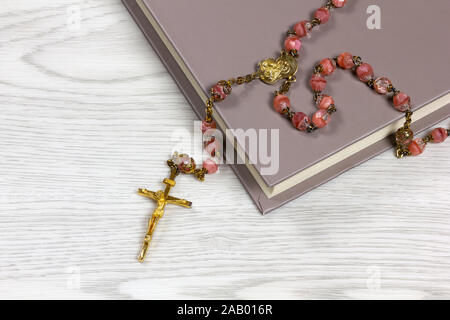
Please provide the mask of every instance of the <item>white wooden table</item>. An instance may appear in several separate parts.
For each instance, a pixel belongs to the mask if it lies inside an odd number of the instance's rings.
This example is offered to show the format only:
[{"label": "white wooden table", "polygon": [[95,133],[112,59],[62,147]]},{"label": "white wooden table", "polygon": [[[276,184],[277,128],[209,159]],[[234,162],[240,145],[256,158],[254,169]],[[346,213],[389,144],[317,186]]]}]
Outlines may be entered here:
[{"label": "white wooden table", "polygon": [[[144,264],[137,263],[136,258],[153,204],[135,193],[138,185],[156,189],[168,172],[164,162],[172,149],[169,137],[173,126],[192,130],[193,112],[119,0],[1,0],[0,13],[0,298],[220,298],[336,298],[450,298],[450,168],[450,143],[429,147],[421,157],[398,161],[390,150],[264,217],[260,215],[231,169],[225,168],[207,183],[201,184],[185,177],[173,192],[194,202],[194,209],[169,208],[156,233],[148,261]],[[441,125],[450,126],[447,119]]]}]

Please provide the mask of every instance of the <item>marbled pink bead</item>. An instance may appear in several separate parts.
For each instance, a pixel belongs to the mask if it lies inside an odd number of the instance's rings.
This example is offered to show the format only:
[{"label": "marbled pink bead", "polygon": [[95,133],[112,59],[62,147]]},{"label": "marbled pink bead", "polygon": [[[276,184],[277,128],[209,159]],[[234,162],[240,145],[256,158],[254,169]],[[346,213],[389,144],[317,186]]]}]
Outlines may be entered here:
[{"label": "marbled pink bead", "polygon": [[321,109],[317,111],[316,111],[313,116],[312,119],[313,124],[318,128],[322,128],[326,126],[329,122],[331,118],[330,119],[330,115],[326,112],[326,110]]},{"label": "marbled pink bead", "polygon": [[422,139],[423,138],[417,138],[413,140],[408,147],[409,152],[410,150],[411,155],[415,156],[420,154],[424,151],[426,144]]},{"label": "marbled pink bead", "polygon": [[341,8],[342,7],[346,4],[347,0],[332,0],[333,5],[337,8]]},{"label": "marbled pink bead", "polygon": [[325,76],[327,76],[331,74],[335,71],[336,67],[336,64],[334,60],[329,58],[325,58],[319,63],[322,67],[323,70],[322,70],[321,74]]},{"label": "marbled pink bead", "polygon": [[204,121],[202,121],[201,126],[201,130],[203,134],[207,131],[209,130],[216,129],[216,123],[214,120],[210,122]]},{"label": "marbled pink bead", "polygon": [[298,52],[299,52],[302,44],[300,39],[299,37],[295,35],[291,35],[286,38],[284,44],[287,51],[295,50]]},{"label": "marbled pink bead", "polygon": [[212,92],[210,93],[220,101],[225,99],[227,96],[227,94],[225,92],[224,86],[219,84],[217,84],[213,86],[210,91]]},{"label": "marbled pink bead", "polygon": [[447,130],[443,128],[435,128],[431,133],[433,139],[432,142],[439,143],[440,143],[446,140],[448,136]]},{"label": "marbled pink bead", "polygon": [[340,67],[344,69],[349,69],[353,68],[354,64],[353,60],[353,56],[352,54],[348,52],[344,52],[339,55],[337,59],[337,62]]},{"label": "marbled pink bead", "polygon": [[322,8],[317,9],[315,13],[314,12],[314,17],[320,20],[321,24],[322,24],[326,23],[329,19],[330,17],[330,13],[328,9],[324,7],[320,7]]},{"label": "marbled pink bead", "polygon": [[273,106],[276,111],[280,113],[283,113],[291,106],[289,98],[286,96],[281,94],[274,97]]},{"label": "marbled pink bead", "polygon": [[215,137],[214,139],[213,139],[206,143],[206,145],[204,148],[205,152],[212,156],[215,156],[215,153],[220,150],[220,146],[217,139],[216,141]]},{"label": "marbled pink bead", "polygon": [[293,126],[299,130],[303,131],[307,131],[306,130],[310,123],[310,120],[308,116],[302,112],[296,112],[293,117],[291,121],[292,121]]},{"label": "marbled pink bead", "polygon": [[356,73],[358,77],[361,81],[366,82],[373,78],[374,76],[373,68],[369,64],[365,63],[362,63],[361,65],[356,68]]},{"label": "marbled pink bead", "polygon": [[186,173],[192,172],[196,167],[195,160],[187,155],[181,155],[178,162],[178,168],[181,172]]},{"label": "marbled pink bead", "polygon": [[317,105],[318,108],[321,109],[327,110],[330,106],[330,105],[334,104],[334,99],[330,96],[326,95],[322,95],[319,99]]},{"label": "marbled pink bead", "polygon": [[218,169],[218,165],[214,159],[210,158],[207,158],[203,163],[203,167],[207,170],[207,174],[214,174]]},{"label": "marbled pink bead", "polygon": [[310,22],[308,21],[300,21],[302,22],[298,22],[294,27],[294,30],[295,34],[299,37],[303,37],[307,35],[310,29]]},{"label": "marbled pink bead", "polygon": [[327,82],[325,78],[319,74],[313,74],[310,80],[310,84],[313,91],[322,91],[326,88]]},{"label": "marbled pink bead", "polygon": [[392,84],[392,83],[388,78],[384,77],[378,77],[374,82],[374,89],[377,93],[382,94],[386,94],[388,91],[389,86],[393,85]]},{"label": "marbled pink bead", "polygon": [[393,96],[393,102],[394,108],[401,112],[405,112],[406,111],[411,110],[411,108],[410,97],[404,93],[402,92],[400,92]]}]

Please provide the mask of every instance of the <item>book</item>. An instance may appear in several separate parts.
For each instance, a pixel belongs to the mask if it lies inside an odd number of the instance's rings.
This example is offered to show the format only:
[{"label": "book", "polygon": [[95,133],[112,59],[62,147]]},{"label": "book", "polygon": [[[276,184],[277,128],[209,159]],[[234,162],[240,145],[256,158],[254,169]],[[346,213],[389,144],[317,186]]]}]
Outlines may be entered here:
[{"label": "book", "polygon": [[[281,85],[272,86],[256,81],[233,89],[233,93],[224,101],[215,105],[215,119],[221,130],[238,129],[277,130],[279,135],[279,169],[273,174],[263,174],[266,165],[259,160],[242,164],[230,164],[260,211],[264,214],[299,196],[364,161],[394,146],[391,135],[403,124],[404,114],[393,109],[391,101],[369,89],[348,72],[337,70],[328,80],[326,93],[333,96],[338,110],[327,127],[310,134],[296,130],[291,123],[274,111],[272,105],[273,93]],[[336,56],[345,50],[360,56],[374,67],[376,75],[389,77],[396,88],[411,95],[414,110],[412,129],[417,133],[448,117],[450,113],[449,72],[448,55],[450,51],[450,43],[445,41],[450,25],[450,6],[446,0],[436,0],[432,4],[420,1],[380,1],[374,6],[370,0],[349,1],[345,7],[334,11],[330,20],[312,33],[312,38],[303,40],[296,83],[292,86],[289,94],[294,110],[310,114],[315,110],[308,82],[314,66],[323,58]],[[210,87],[220,80],[256,72],[256,63],[270,57],[276,58],[281,50],[286,32],[298,21],[309,19],[316,8],[322,4],[318,1],[298,0],[285,0],[274,2],[253,0],[224,2],[204,0],[179,1],[175,3],[165,0],[122,0],[186,97],[199,118],[204,118],[204,104]],[[247,155],[248,151],[245,142],[234,141],[237,153]]]}]

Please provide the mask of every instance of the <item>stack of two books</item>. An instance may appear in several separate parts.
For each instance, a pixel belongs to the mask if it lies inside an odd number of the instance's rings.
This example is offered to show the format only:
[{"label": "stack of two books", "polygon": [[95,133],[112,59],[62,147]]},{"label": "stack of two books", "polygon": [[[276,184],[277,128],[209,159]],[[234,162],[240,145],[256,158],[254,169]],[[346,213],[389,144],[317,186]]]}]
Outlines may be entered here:
[{"label": "stack of two books", "polygon": [[[365,87],[349,73],[336,72],[330,78],[326,93],[333,96],[338,110],[327,127],[310,134],[299,131],[272,109],[273,92],[278,88],[254,81],[243,87],[233,88],[233,94],[215,107],[215,119],[222,131],[229,129],[255,130],[259,132],[276,132],[280,142],[269,147],[271,163],[258,160],[244,165],[230,164],[261,212],[266,213],[295,198],[393,146],[392,135],[403,123],[403,114],[396,111],[388,100]],[[379,1],[375,7],[370,0],[349,1],[345,7],[334,11],[329,22],[312,34],[312,39],[304,39],[299,61],[300,65],[296,83],[291,87],[290,94],[293,110],[311,114],[315,109],[308,83],[313,68],[320,60],[347,51],[360,56],[374,67],[375,74],[390,77],[395,87],[412,96],[414,116],[412,128],[417,133],[448,117],[450,113],[450,66],[449,62],[450,44],[448,38],[450,7],[447,0],[437,0],[431,5],[423,1]],[[210,87],[218,81],[255,72],[258,61],[278,56],[287,30],[296,22],[308,19],[318,6],[318,1],[302,0],[262,1],[258,0],[232,1],[191,0],[174,2],[165,0],[122,0],[199,117],[204,118],[204,104]],[[243,139],[237,139],[236,150],[248,155],[248,146]],[[426,21],[432,21],[432,28],[427,27]]]}]

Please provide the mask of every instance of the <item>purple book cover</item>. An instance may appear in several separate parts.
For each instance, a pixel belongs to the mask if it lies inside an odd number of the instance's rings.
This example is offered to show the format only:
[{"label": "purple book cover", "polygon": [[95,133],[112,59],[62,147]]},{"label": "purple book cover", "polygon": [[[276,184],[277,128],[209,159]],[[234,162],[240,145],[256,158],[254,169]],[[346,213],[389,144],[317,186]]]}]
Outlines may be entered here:
[{"label": "purple book cover", "polygon": [[[450,5],[447,0],[435,0],[430,2],[401,0],[393,1],[377,1],[375,7],[370,0],[348,1],[344,8],[334,10],[329,21],[320,27],[320,31],[313,31],[310,39],[304,38],[300,54],[297,80],[289,92],[293,110],[312,114],[315,110],[309,82],[313,67],[323,58],[336,56],[344,50],[360,56],[373,66],[376,76],[385,76],[392,80],[394,86],[412,97],[413,109],[418,116],[412,127],[418,132],[449,116],[450,110],[448,103],[450,65],[448,61],[450,46],[447,35],[450,25]],[[394,130],[394,124],[403,118],[403,114],[393,109],[389,100],[369,89],[349,72],[338,70],[328,78],[328,85],[324,92],[335,98],[337,110],[328,126],[310,135],[295,129],[291,123],[274,111],[272,105],[273,91],[278,89],[281,82],[272,87],[257,80],[243,86],[233,87],[233,93],[224,101],[216,105],[215,111],[227,129],[279,129],[279,170],[274,174],[265,175],[261,173],[264,166],[255,162],[253,175],[246,165],[231,165],[261,212],[266,213],[293,199],[392,146],[391,137],[384,136],[351,153],[345,151],[384,129]],[[321,1],[282,0],[275,2],[255,0],[221,2],[206,0],[179,1],[175,4],[166,0],[122,0],[200,118],[204,116],[204,99],[210,87],[220,80],[255,72],[258,61],[279,55],[287,31],[298,21],[310,19],[315,9],[323,5]],[[297,183],[292,183],[281,192],[269,195],[261,189],[261,183],[270,189],[294,178],[345,152],[345,155]],[[254,179],[259,176],[259,183]]]}]

